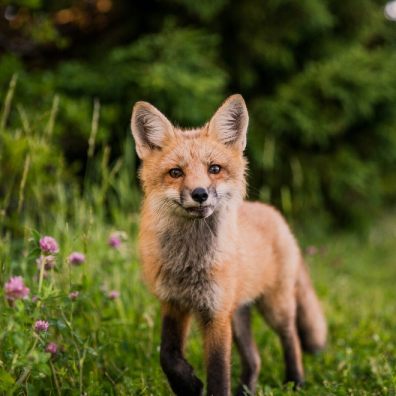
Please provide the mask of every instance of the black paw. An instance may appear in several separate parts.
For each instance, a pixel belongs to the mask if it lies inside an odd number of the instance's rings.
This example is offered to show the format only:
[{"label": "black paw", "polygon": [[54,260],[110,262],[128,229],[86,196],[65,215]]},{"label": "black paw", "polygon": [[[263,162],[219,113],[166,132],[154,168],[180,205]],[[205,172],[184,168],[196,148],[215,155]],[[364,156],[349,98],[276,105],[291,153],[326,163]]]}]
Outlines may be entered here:
[{"label": "black paw", "polygon": [[184,378],[183,380],[178,379],[177,381],[174,380],[169,382],[172,389],[175,395],[180,396],[203,396],[204,392],[204,386],[201,380],[194,376],[188,379]]},{"label": "black paw", "polygon": [[199,378],[195,377],[194,378],[192,384],[193,391],[191,394],[194,396],[203,396],[204,394],[204,385],[202,381]]}]

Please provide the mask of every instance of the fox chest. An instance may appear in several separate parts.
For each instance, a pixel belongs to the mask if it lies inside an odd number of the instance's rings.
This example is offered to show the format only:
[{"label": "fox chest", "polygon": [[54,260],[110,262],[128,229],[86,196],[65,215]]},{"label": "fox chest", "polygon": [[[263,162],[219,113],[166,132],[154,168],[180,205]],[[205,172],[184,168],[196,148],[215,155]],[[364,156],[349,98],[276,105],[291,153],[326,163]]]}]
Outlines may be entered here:
[{"label": "fox chest", "polygon": [[159,270],[156,283],[156,291],[159,298],[164,301],[174,304],[183,308],[199,312],[212,312],[216,310],[217,305],[219,298],[219,290],[215,281],[213,273],[213,265],[215,260],[216,250],[216,234],[206,226],[202,226],[198,223],[193,226],[192,229],[170,230],[164,233],[159,236],[159,241],[161,245],[161,258]]}]

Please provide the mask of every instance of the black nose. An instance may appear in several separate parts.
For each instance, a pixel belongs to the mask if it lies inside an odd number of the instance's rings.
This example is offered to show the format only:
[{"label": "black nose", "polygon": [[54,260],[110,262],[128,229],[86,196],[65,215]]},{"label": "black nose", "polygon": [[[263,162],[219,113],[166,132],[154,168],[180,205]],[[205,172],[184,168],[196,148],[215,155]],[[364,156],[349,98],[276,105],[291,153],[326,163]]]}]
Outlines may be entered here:
[{"label": "black nose", "polygon": [[201,203],[207,200],[208,198],[208,194],[206,190],[206,189],[199,187],[192,191],[191,195],[194,201]]}]

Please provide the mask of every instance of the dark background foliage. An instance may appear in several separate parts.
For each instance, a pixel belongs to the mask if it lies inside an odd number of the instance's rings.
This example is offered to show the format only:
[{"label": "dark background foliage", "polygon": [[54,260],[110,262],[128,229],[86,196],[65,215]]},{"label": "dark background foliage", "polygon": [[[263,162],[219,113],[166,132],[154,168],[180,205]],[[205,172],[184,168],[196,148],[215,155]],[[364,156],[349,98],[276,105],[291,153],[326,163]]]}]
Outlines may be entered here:
[{"label": "dark background foliage", "polygon": [[[136,1],[88,0],[62,1],[18,0],[0,7],[0,79],[1,99],[5,104],[7,89],[14,74],[18,79],[14,95],[16,103],[2,128],[1,145],[6,148],[1,157],[0,192],[5,195],[5,185],[12,188],[16,197],[26,154],[22,139],[28,147],[29,136],[44,136],[49,129],[54,138],[49,147],[35,149],[42,162],[36,170],[37,176],[55,171],[48,168],[48,162],[59,173],[82,184],[87,171],[87,153],[94,101],[100,107],[96,151],[108,145],[111,163],[123,155],[129,137],[129,119],[132,105],[137,100],[150,101],[178,125],[196,126],[204,123],[227,95],[240,91],[247,102],[251,118],[247,153],[250,163],[250,198],[272,202],[291,218],[333,226],[360,226],[367,223],[385,205],[391,205],[396,196],[396,178],[394,170],[396,159],[396,24],[384,17],[384,2],[373,0],[205,0],[200,2],[189,0]],[[22,131],[19,136],[7,137],[6,126],[11,124]],[[51,108],[56,110],[56,121],[51,129]],[[51,188],[42,176],[43,189]],[[34,205],[50,205],[45,200]],[[11,195],[8,202],[11,207],[14,201]]]}]

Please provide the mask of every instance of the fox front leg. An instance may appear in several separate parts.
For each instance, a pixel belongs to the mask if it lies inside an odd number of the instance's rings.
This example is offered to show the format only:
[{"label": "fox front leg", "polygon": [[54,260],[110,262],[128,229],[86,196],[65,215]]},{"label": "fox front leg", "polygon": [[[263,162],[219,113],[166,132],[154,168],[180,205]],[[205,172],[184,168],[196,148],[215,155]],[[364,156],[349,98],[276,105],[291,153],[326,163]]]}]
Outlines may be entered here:
[{"label": "fox front leg", "polygon": [[230,368],[231,350],[232,338],[231,315],[226,317],[216,318],[211,320],[204,325],[204,336],[205,352],[207,371],[207,396],[230,396]]},{"label": "fox front leg", "polygon": [[161,366],[167,377],[170,385],[174,393],[178,396],[184,396],[188,395],[195,396],[201,396],[203,393],[203,384],[195,374],[192,367],[184,357],[183,352],[186,337],[188,331],[190,316],[188,313],[179,311],[168,307],[164,307],[162,322],[162,329],[160,357]]}]

